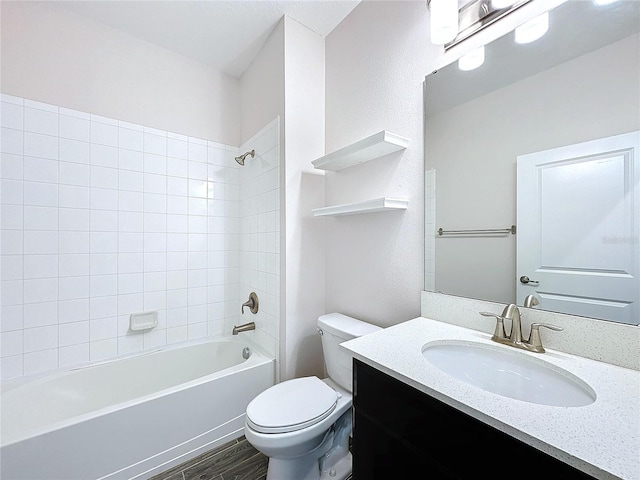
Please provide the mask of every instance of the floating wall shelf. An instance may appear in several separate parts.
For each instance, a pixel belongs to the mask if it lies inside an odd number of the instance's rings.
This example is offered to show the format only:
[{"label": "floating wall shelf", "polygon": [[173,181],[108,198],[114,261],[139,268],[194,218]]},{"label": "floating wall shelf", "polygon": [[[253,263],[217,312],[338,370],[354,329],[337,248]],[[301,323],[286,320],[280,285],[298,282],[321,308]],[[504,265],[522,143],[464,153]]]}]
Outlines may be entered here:
[{"label": "floating wall shelf", "polygon": [[314,216],[333,216],[348,215],[391,211],[406,210],[408,206],[408,200],[383,197],[356,203],[332,206],[315,209],[313,211]]},{"label": "floating wall shelf", "polygon": [[337,171],[404,149],[408,146],[409,140],[396,134],[384,130],[364,139],[354,143],[341,149],[312,161],[314,168],[331,171]]}]

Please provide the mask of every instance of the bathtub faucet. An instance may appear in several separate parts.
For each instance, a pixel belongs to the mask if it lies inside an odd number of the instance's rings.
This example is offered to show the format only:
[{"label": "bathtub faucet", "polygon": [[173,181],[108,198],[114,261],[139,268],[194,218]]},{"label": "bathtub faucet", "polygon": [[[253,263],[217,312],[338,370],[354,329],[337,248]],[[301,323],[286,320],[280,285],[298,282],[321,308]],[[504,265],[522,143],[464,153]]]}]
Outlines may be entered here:
[{"label": "bathtub faucet", "polygon": [[239,333],[251,330],[255,330],[256,326],[255,327],[255,322],[250,322],[248,323],[236,326],[233,327],[232,335],[236,335]]}]

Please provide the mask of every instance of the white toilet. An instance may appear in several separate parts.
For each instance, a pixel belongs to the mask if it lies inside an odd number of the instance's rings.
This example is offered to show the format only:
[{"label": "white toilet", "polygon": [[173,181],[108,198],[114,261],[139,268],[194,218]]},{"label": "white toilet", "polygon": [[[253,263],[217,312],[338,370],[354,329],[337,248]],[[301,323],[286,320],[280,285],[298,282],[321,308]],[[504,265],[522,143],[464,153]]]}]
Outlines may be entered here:
[{"label": "white toilet", "polygon": [[321,336],[326,367],[329,378],[305,377],[285,381],[271,387],[260,394],[249,403],[246,410],[245,437],[258,450],[269,457],[267,480],[344,480],[351,472],[351,455],[349,451],[349,437],[351,433],[352,377],[352,356],[338,347],[340,343],[379,330],[377,326],[337,313],[331,313],[318,318],[318,331]]}]

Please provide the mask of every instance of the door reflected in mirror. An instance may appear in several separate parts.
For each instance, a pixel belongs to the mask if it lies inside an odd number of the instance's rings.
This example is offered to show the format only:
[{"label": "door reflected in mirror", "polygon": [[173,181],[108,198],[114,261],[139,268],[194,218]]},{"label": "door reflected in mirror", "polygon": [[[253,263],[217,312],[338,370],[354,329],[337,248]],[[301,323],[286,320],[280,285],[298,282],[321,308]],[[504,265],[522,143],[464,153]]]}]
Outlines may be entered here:
[{"label": "door reflected in mirror", "polygon": [[[425,139],[426,197],[427,224],[425,244],[425,289],[504,303],[522,303],[524,296],[534,294],[540,301],[537,308],[635,324],[640,323],[639,241],[640,199],[638,147],[622,155],[606,155],[589,164],[611,174],[608,181],[597,173],[582,178],[574,173],[580,162],[560,156],[557,160],[573,167],[535,171],[534,191],[554,189],[541,208],[537,195],[521,195],[515,170],[519,157],[640,131],[640,1],[624,0],[600,7],[590,1],[570,0],[551,10],[548,34],[532,44],[516,45],[511,32],[486,47],[484,64],[474,71],[462,71],[454,63],[426,77],[425,106],[427,118]],[[579,270],[596,295],[577,288],[558,292],[546,274],[560,272],[573,279]],[[531,244],[519,244],[525,234],[548,242],[526,268],[518,265],[519,254],[531,252]],[[619,289],[599,285],[597,277],[626,280],[633,295],[631,299],[613,295]],[[517,224],[516,233],[438,235],[437,231],[503,229]],[[571,210],[590,202],[590,214],[571,215]],[[528,215],[536,215],[537,230],[523,232],[521,228],[531,228]],[[565,241],[557,248],[548,243],[555,237]],[[587,243],[601,242],[590,256]],[[530,197],[532,208],[519,210]],[[579,304],[578,310],[566,310],[569,303]],[[519,281],[524,275],[533,280],[527,285]],[[607,210],[602,202],[614,202]],[[616,260],[607,265],[606,257]]]}]

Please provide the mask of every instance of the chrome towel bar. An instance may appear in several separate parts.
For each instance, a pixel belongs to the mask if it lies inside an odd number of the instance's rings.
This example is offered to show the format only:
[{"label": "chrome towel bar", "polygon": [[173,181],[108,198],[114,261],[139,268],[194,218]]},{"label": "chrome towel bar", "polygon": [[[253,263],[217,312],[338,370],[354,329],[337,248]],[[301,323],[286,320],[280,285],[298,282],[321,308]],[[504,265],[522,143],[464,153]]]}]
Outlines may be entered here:
[{"label": "chrome towel bar", "polygon": [[516,234],[516,225],[512,225],[511,227],[502,229],[479,229],[457,230],[444,230],[440,227],[437,231],[439,236],[448,235],[485,235],[508,234]]}]

